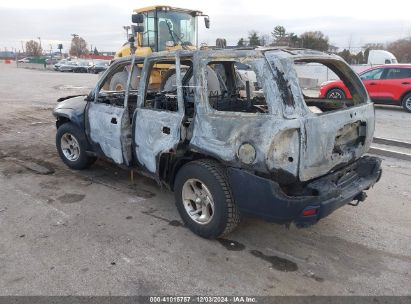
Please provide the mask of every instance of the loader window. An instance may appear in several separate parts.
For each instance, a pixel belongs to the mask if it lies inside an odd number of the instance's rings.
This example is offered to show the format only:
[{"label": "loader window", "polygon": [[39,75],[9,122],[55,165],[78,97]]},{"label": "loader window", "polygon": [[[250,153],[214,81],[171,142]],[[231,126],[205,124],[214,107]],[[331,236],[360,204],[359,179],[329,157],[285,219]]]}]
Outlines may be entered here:
[{"label": "loader window", "polygon": [[206,77],[208,92],[208,98],[210,106],[217,111],[254,113],[267,113],[268,111],[265,97],[260,80],[256,76],[252,63],[231,61],[214,61],[209,63],[206,69]]},{"label": "loader window", "polygon": [[147,13],[144,19],[144,23],[145,31],[143,34],[143,38],[142,45],[145,47],[149,47],[153,50],[151,51],[156,51],[156,42],[155,21],[155,14],[153,11]]},{"label": "loader window", "polygon": [[169,11],[157,10],[158,26],[158,51],[166,50],[167,46],[184,45],[182,46],[196,45],[196,24],[195,17],[191,14],[186,12],[174,11],[173,10]]}]

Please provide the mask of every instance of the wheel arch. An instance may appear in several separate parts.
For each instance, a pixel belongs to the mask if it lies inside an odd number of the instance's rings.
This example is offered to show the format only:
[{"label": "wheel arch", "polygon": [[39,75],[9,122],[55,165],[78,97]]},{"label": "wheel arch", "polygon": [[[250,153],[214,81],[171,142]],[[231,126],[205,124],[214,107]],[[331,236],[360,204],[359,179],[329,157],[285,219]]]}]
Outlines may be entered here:
[{"label": "wheel arch", "polygon": [[72,123],[81,129],[84,130],[84,117],[83,115],[79,117],[78,115],[75,115],[69,111],[60,111],[56,113],[54,113],[54,114],[56,118],[56,126],[57,128],[61,126],[62,124],[70,122]]},{"label": "wheel arch", "polygon": [[177,157],[171,153],[162,153],[159,158],[158,165],[159,170],[158,171],[158,175],[160,179],[165,183],[170,190],[174,191],[174,185],[177,174],[182,167],[186,164],[192,161],[202,159],[209,159],[221,163],[221,161],[211,156],[191,151],[183,155],[185,156]]},{"label": "wheel arch", "polygon": [[399,101],[401,106],[403,103],[403,101],[406,95],[411,94],[411,89],[410,89],[406,91],[401,95],[401,96]]}]

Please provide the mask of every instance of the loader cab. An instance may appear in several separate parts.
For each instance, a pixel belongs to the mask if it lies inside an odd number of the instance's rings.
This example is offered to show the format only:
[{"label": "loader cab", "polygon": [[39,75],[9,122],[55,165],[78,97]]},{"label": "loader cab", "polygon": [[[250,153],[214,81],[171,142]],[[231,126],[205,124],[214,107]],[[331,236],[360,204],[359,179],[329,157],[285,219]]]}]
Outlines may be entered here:
[{"label": "loader cab", "polygon": [[[154,7],[144,8],[134,10],[135,16],[139,14],[139,18],[132,18],[143,22],[138,24],[141,31],[138,35],[138,46],[144,48],[150,48],[152,52],[156,52],[168,50],[182,49],[192,49],[197,47],[198,17],[201,16],[206,16],[202,12],[165,6],[158,6]],[[205,24],[208,29],[209,26],[209,20],[207,15],[205,19]]]}]

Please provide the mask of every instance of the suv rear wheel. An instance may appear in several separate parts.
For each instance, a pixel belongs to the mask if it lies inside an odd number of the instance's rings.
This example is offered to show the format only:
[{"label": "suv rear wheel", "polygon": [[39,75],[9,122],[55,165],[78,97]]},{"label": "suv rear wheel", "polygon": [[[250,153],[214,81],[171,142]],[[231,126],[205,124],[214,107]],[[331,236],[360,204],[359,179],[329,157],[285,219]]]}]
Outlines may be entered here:
[{"label": "suv rear wheel", "polygon": [[402,101],[402,105],[405,111],[410,112],[411,112],[411,93],[407,93],[409,94],[405,95]]},{"label": "suv rear wheel", "polygon": [[224,168],[215,161],[209,160],[196,160],[188,163],[181,168],[176,177],[175,184],[175,196],[177,208],[184,222],[193,232],[202,237],[207,238],[216,238],[232,232],[240,221],[240,214],[234,202]]}]

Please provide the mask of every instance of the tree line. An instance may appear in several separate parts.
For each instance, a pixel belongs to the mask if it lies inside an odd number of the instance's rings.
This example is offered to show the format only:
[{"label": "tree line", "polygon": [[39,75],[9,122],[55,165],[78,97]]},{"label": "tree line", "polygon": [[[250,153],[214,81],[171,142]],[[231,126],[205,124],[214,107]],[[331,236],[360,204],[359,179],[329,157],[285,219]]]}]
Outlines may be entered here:
[{"label": "tree line", "polygon": [[[340,51],[329,43],[329,38],[320,31],[307,31],[299,35],[292,32],[287,32],[284,26],[277,25],[269,35],[261,35],[256,31],[253,30],[249,32],[247,39],[240,38],[237,44],[238,47],[277,46],[282,46],[298,48],[305,48],[334,53],[342,57],[350,64],[366,64],[368,60],[368,55],[370,50],[379,49],[384,49],[389,51],[394,54],[399,62],[403,63],[407,63],[411,62],[411,37],[400,39],[385,45],[381,43],[367,44],[363,46],[364,51],[353,53],[348,49],[344,49]],[[90,54],[85,39],[77,35],[73,35],[69,52],[71,56],[81,57],[83,55]],[[29,56],[41,56],[43,51],[39,43],[34,40],[26,41],[26,54]],[[97,56],[99,53],[96,46],[92,52]]]},{"label": "tree line", "polygon": [[250,31],[248,36],[248,40],[242,38],[238,41],[237,46],[242,47],[251,46],[249,47],[264,46],[284,46],[298,48],[306,48],[313,49],[321,51],[328,51],[330,47],[329,38],[320,31],[308,31],[303,33],[299,36],[292,32],[287,32],[283,26],[277,25],[269,35],[260,35],[254,30]]},{"label": "tree line", "polygon": [[366,64],[368,60],[369,51],[379,49],[386,50],[394,54],[399,62],[406,63],[411,62],[411,37],[397,40],[386,45],[379,43],[371,43],[363,46],[364,51],[361,51],[357,53],[352,53],[350,49],[344,49],[338,52],[338,48],[330,44],[328,36],[324,35],[321,31],[307,31],[299,35],[292,32],[287,32],[284,26],[276,25],[270,35],[259,35],[258,31],[251,30],[246,39],[240,38],[237,43],[238,47],[276,46],[299,48],[306,48],[326,52],[334,53],[340,56],[350,64]]},{"label": "tree line", "polygon": [[[83,55],[87,55],[91,53],[88,49],[85,39],[77,35],[74,35],[71,41],[70,50],[69,48],[69,53],[71,56],[80,57]],[[25,52],[27,56],[39,57],[43,54],[43,50],[41,46],[38,41],[32,40],[30,40],[25,43]],[[95,49],[91,52],[95,55],[99,55],[99,53],[96,47],[93,48]]]}]

